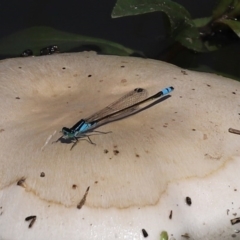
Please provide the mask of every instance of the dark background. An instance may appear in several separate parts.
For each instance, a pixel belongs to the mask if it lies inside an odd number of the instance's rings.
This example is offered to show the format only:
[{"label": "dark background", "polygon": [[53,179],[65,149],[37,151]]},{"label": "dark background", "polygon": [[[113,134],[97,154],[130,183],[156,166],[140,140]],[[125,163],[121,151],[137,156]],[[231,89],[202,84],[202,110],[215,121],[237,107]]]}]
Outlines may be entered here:
[{"label": "dark background", "polygon": [[[238,42],[226,47],[219,51],[207,53],[197,53],[187,49],[175,52],[171,52],[171,58],[165,57],[168,53],[169,49],[169,38],[167,39],[166,29],[164,23],[164,17],[166,21],[166,16],[162,13],[158,12],[141,15],[113,19],[111,16],[116,0],[71,0],[67,1],[55,0],[46,0],[36,1],[32,0],[18,1],[20,0],[8,1],[0,1],[0,39],[8,35],[23,29],[36,26],[48,26],[65,32],[72,33],[98,38],[100,38],[119,43],[129,48],[142,51],[147,57],[158,59],[172,63],[182,67],[201,71],[214,72],[237,79],[240,79],[240,70],[239,66],[240,56],[240,44]],[[218,4],[218,0],[204,0],[200,1],[188,0],[177,0],[176,2],[180,4],[188,10],[193,19],[211,16],[214,7]]]},{"label": "dark background", "polygon": [[[63,31],[105,39],[117,42],[127,47],[143,51],[147,56],[151,56],[165,47],[161,45],[165,37],[165,33],[162,18],[162,13],[152,13],[139,16],[128,17],[112,19],[111,14],[116,1],[102,0],[70,0],[66,1],[52,0],[44,0],[38,1],[28,0],[22,1],[17,0],[13,1],[1,1],[0,6],[0,38],[25,28],[36,26],[48,26]],[[213,9],[216,4],[216,0],[204,0],[200,1],[186,0],[178,0],[177,2],[185,7],[190,13],[193,18],[198,18],[211,15]]]}]

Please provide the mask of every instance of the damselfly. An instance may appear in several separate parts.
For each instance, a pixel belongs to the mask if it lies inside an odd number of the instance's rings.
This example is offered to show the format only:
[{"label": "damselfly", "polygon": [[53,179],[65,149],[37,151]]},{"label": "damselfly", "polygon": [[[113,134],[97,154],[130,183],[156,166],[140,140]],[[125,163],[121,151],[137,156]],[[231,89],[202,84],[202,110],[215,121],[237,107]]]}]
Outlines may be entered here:
[{"label": "damselfly", "polygon": [[58,139],[66,139],[75,140],[74,144],[72,145],[71,150],[77,143],[79,138],[87,137],[90,143],[95,144],[91,140],[87,134],[100,125],[104,120],[111,121],[124,117],[128,116],[136,111],[140,105],[147,102],[158,98],[168,94],[175,89],[172,87],[168,87],[153,95],[147,98],[147,91],[142,88],[137,88],[131,91],[116,101],[99,111],[95,113],[89,117],[81,120],[77,122],[74,126],[70,128],[64,127],[62,129],[63,136]]}]

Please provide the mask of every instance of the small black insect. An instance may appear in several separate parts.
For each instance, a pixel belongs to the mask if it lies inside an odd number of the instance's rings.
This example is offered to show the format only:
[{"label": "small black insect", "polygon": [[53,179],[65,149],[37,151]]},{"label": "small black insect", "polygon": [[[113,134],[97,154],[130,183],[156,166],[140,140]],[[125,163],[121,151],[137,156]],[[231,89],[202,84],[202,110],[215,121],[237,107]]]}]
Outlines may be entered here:
[{"label": "small black insect", "polygon": [[186,203],[190,206],[192,203],[192,201],[190,197],[186,197]]},{"label": "small black insect", "polygon": [[60,52],[58,46],[56,45],[51,45],[53,46],[49,46],[40,50],[40,55],[50,55],[55,53],[59,53]]},{"label": "small black insect", "polygon": [[148,234],[146,230],[144,229],[142,229],[142,231],[144,238],[148,237]]},{"label": "small black insect", "polygon": [[31,49],[27,49],[25,50],[21,53],[20,57],[28,57],[33,55],[33,53]]}]

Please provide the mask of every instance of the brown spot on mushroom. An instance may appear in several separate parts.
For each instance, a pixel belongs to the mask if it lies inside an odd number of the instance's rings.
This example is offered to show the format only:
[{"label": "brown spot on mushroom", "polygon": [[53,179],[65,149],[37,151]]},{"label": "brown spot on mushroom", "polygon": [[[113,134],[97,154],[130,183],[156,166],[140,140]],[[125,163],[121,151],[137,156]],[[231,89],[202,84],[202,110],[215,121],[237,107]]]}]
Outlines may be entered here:
[{"label": "brown spot on mushroom", "polygon": [[172,213],[173,213],[171,209],[169,216],[169,219],[172,219]]},{"label": "brown spot on mushroom", "polygon": [[203,134],[203,140],[204,140],[208,139],[207,134]]},{"label": "brown spot on mushroom", "polygon": [[40,177],[45,177],[45,173],[43,172],[41,172],[40,175]]},{"label": "brown spot on mushroom", "polygon": [[188,75],[186,71],[185,70],[181,70],[181,73],[183,73],[183,75]]},{"label": "brown spot on mushroom", "polygon": [[18,179],[17,185],[22,187],[25,188],[26,188],[26,186],[25,182],[26,178],[24,177],[22,177],[19,181]]},{"label": "brown spot on mushroom", "polygon": [[0,129],[0,133],[6,130],[4,130],[4,129]]},{"label": "brown spot on mushroom", "polygon": [[119,153],[119,151],[117,150],[113,150],[114,155],[118,155]]},{"label": "brown spot on mushroom", "polygon": [[74,183],[72,186],[72,189],[76,189],[77,187],[76,183],[75,185]]},{"label": "brown spot on mushroom", "polygon": [[21,97],[16,97],[14,98],[19,100],[20,98]]},{"label": "brown spot on mushroom", "polygon": [[183,238],[189,239],[190,237],[188,233],[186,233],[180,236],[184,237]]},{"label": "brown spot on mushroom", "polygon": [[81,209],[84,204],[85,204],[86,200],[86,198],[88,194],[90,187],[88,187],[83,197],[77,206],[78,209]]},{"label": "brown spot on mushroom", "polygon": [[126,83],[128,81],[126,79],[122,79],[121,82],[122,83]]},{"label": "brown spot on mushroom", "polygon": [[220,154],[218,157],[217,155],[215,156],[213,156],[207,153],[203,155],[206,156],[204,157],[211,159],[218,160],[222,159],[221,158]]}]

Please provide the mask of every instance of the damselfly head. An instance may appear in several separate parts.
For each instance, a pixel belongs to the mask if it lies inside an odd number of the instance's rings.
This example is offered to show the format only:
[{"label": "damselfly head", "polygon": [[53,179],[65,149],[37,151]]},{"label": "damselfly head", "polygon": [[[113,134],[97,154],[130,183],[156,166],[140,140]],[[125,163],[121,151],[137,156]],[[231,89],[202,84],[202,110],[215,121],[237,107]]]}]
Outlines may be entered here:
[{"label": "damselfly head", "polygon": [[62,129],[63,136],[61,136],[65,139],[74,138],[74,133],[71,129],[64,127]]}]

